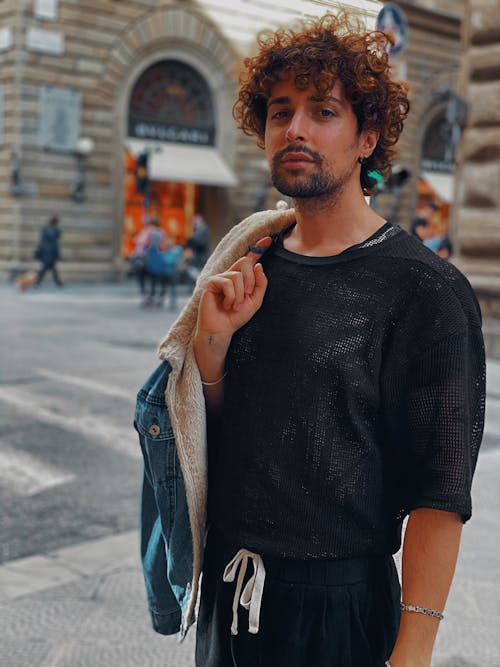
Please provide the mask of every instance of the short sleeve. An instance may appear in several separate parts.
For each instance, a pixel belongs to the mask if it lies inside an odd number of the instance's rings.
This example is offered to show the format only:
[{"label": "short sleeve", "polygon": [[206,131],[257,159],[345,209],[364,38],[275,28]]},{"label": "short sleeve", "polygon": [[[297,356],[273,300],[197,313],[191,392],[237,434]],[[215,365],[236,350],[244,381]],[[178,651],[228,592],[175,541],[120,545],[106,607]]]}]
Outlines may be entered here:
[{"label": "short sleeve", "polygon": [[407,367],[405,396],[402,408],[405,412],[407,423],[407,442],[403,458],[406,470],[404,476],[407,480],[405,504],[407,510],[424,507],[459,513],[465,523],[471,516],[471,485],[483,432],[485,401],[485,359],[482,335],[479,327],[471,327],[463,333],[451,335],[430,346],[411,359]]}]

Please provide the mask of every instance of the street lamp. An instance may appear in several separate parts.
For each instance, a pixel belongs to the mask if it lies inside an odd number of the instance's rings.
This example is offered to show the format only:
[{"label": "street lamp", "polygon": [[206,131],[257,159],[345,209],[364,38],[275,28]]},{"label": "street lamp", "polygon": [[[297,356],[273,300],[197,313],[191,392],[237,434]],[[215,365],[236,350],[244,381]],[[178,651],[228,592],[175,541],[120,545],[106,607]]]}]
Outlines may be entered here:
[{"label": "street lamp", "polygon": [[76,202],[82,203],[85,199],[86,181],[86,159],[90,154],[94,147],[94,141],[88,137],[81,137],[77,143],[75,153],[77,160],[77,169],[72,187],[72,199]]}]

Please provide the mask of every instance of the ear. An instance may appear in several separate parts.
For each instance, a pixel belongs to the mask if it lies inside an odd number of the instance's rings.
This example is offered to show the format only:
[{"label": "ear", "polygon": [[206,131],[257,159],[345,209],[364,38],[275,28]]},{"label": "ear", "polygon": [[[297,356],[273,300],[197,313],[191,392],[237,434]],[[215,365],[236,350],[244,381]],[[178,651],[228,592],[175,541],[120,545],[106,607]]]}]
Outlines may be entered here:
[{"label": "ear", "polygon": [[363,130],[361,134],[360,141],[360,153],[363,158],[367,158],[372,154],[376,147],[380,134],[377,130]]}]

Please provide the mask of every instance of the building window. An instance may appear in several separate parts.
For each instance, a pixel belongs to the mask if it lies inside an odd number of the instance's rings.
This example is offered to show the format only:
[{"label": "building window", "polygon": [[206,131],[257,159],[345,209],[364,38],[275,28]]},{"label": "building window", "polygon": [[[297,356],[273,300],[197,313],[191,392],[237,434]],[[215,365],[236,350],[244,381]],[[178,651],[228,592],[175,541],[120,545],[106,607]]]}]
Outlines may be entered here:
[{"label": "building window", "polygon": [[128,136],[137,139],[211,146],[215,145],[215,120],[211,92],[205,80],[194,68],[183,62],[176,60],[166,60],[154,64],[144,71],[135,84],[130,98]]}]

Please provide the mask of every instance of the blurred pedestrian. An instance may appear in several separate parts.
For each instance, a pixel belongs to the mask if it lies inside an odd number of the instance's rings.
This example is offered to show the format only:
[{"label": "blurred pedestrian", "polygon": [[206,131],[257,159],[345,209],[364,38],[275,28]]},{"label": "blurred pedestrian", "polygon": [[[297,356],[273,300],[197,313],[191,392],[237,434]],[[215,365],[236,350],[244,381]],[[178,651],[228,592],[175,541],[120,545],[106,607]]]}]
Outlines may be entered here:
[{"label": "blurred pedestrian", "polygon": [[420,239],[422,242],[430,237],[432,233],[431,228],[429,223],[426,219],[419,217],[415,217],[412,221],[410,227],[410,233]]},{"label": "blurred pedestrian", "polygon": [[57,216],[52,216],[47,223],[41,230],[38,245],[34,253],[34,257],[42,263],[35,282],[38,287],[42,282],[46,272],[51,270],[54,282],[57,286],[62,287],[63,285],[57,269],[57,263],[60,258],[59,241],[60,237],[59,220]]},{"label": "blurred pedestrian", "polygon": [[195,283],[208,258],[210,246],[210,237],[209,228],[205,220],[201,214],[197,213],[193,219],[193,232],[186,244],[185,258],[187,262],[187,273]]},{"label": "blurred pedestrian", "polygon": [[152,232],[160,229],[159,223],[155,218],[146,223],[142,230],[134,237],[134,250],[129,259],[130,265],[138,284],[141,296],[144,297],[146,293],[147,272],[146,267],[146,250],[150,242]]},{"label": "blurred pedestrian", "polygon": [[159,226],[158,221],[153,221],[148,240],[145,244],[145,273],[148,281],[144,292],[143,306],[148,307],[162,307],[167,287],[170,289],[170,310],[175,311],[177,307],[177,289],[178,267],[183,255],[183,247],[173,242]]},{"label": "blurred pedestrian", "polygon": [[[241,127],[264,147],[275,188],[293,199],[294,210],[258,212],[230,230],[207,263],[192,297],[160,346],[161,365],[140,391],[135,416],[145,459],[142,525],[143,563],[154,627],[161,633],[186,632],[193,618],[202,566],[196,649],[196,667],[335,667],[430,666],[434,642],[454,572],[462,526],[471,517],[471,485],[484,423],[485,363],[479,306],[469,283],[457,269],[426,250],[418,240],[373,212],[364,198],[374,190],[370,170],[388,173],[409,107],[407,85],[391,79],[391,67],[379,33],[365,32],[343,12],[260,38],[258,56],[247,58],[234,114]],[[403,542],[403,597],[392,555],[400,549],[403,519],[409,515]]]}]

